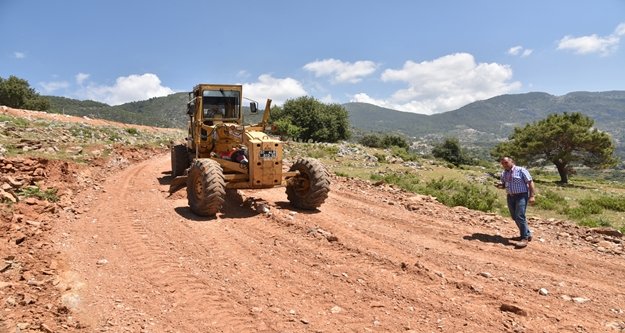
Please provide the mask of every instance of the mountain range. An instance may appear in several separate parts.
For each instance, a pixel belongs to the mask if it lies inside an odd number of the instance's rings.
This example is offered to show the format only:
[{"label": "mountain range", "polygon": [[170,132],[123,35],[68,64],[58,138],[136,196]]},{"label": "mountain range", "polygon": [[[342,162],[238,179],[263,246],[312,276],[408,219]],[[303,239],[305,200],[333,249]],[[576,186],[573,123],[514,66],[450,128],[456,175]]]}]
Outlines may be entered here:
[{"label": "mountain range", "polygon": [[[556,96],[540,92],[503,95],[471,103],[456,110],[432,115],[425,115],[398,111],[364,103],[347,103],[343,105],[348,112],[351,126],[359,132],[374,132],[402,134],[414,141],[429,143],[440,141],[447,137],[455,137],[464,145],[478,149],[485,149],[508,137],[514,128],[543,119],[552,113],[579,112],[593,119],[597,129],[610,133],[615,141],[618,156],[625,159],[625,91],[607,91],[605,92],[574,92],[561,96]],[[166,96],[114,106],[92,101],[80,101],[61,97],[47,96],[51,103],[51,112],[108,119],[122,122],[156,126],[185,128],[187,120],[186,112],[187,93],[182,92]],[[257,121],[249,113],[246,108],[244,115],[249,122]]]}]

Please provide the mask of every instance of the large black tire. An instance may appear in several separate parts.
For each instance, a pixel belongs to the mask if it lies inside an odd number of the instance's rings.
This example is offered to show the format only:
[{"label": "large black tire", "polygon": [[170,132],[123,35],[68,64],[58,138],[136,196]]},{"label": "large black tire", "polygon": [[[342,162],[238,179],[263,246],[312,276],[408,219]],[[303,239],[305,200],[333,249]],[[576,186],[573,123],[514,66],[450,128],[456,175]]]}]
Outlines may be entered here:
[{"label": "large black tire", "polygon": [[328,173],[323,165],[319,161],[311,159],[299,159],[291,166],[290,171],[299,171],[299,175],[291,179],[286,189],[287,198],[294,207],[302,209],[313,210],[321,206],[327,198],[330,190],[330,178]]},{"label": "large black tire", "polygon": [[186,145],[180,144],[181,145],[176,145],[171,148],[171,162],[172,176],[176,177],[184,174],[185,170],[190,166],[189,153]]},{"label": "large black tire", "polygon": [[225,182],[223,174],[223,170],[219,164],[215,161],[210,159],[196,159],[191,166],[188,173],[187,184],[187,192],[188,202],[192,212],[200,216],[212,216],[216,214],[222,206],[224,202],[226,193],[225,188]]}]

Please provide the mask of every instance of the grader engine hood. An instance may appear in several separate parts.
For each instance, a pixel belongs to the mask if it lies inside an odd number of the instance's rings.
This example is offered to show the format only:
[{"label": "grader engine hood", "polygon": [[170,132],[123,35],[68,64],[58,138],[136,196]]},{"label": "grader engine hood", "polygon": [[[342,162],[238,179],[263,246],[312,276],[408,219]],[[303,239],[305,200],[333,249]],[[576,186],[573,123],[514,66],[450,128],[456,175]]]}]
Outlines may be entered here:
[{"label": "grader engine hood", "polygon": [[282,169],[283,149],[281,141],[271,138],[262,132],[251,131],[245,133],[248,151],[250,178],[250,185],[255,188],[260,187],[271,187],[282,184]]}]

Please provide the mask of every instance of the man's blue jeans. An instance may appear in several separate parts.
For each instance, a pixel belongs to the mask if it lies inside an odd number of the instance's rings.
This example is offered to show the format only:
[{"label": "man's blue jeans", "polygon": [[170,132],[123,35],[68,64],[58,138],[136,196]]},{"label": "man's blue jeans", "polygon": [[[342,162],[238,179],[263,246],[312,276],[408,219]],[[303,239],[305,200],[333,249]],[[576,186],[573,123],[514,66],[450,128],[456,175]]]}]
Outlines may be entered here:
[{"label": "man's blue jeans", "polygon": [[529,197],[527,192],[523,193],[513,194],[507,194],[507,203],[511,217],[513,218],[520,232],[521,239],[527,238],[531,236],[531,232],[528,225],[525,214],[528,201]]}]

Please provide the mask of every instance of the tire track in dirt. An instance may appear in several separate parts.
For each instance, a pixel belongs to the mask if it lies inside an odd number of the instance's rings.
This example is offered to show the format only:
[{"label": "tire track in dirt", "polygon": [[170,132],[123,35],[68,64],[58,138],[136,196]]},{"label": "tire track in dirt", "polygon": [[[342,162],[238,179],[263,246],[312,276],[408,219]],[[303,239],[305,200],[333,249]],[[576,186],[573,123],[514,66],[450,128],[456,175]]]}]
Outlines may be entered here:
[{"label": "tire track in dirt", "polygon": [[[503,298],[512,301],[536,298],[536,290],[546,285],[532,283],[536,276],[540,276],[542,280],[551,280],[553,285],[572,284],[569,295],[576,295],[576,286],[582,286],[592,294],[600,295],[602,299],[610,299],[612,295],[619,292],[619,287],[607,287],[604,278],[612,270],[619,271],[618,275],[625,274],[622,266],[609,264],[603,267],[604,273],[594,275],[589,282],[587,278],[579,279],[558,267],[562,265],[562,258],[558,253],[558,249],[552,250],[538,243],[537,252],[546,251],[546,255],[540,257],[540,264],[536,266],[536,255],[530,259],[516,258],[511,262],[512,249],[502,251],[500,246],[466,246],[467,241],[461,239],[462,232],[450,232],[454,222],[439,218],[424,217],[428,220],[426,224],[415,223],[409,220],[394,217],[390,210],[403,208],[384,207],[378,203],[349,194],[332,190],[330,199],[325,205],[339,206],[347,213],[328,217],[323,214],[318,214],[310,222],[338,236],[340,244],[349,251],[363,253],[396,269],[402,258],[414,257],[414,253],[405,250],[424,247],[427,251],[426,256],[435,256],[439,265],[432,266],[427,258],[422,258],[414,265],[431,274],[440,274],[441,280],[456,287],[457,291],[441,295],[449,299],[466,297],[467,292],[472,293],[473,303],[483,303],[483,307],[497,308]],[[502,271],[508,273],[495,281],[500,286],[494,290],[505,290],[520,286],[524,287],[521,294],[513,295],[503,292],[490,292],[472,282],[467,282],[466,269],[468,268],[476,276],[484,271],[484,266],[495,272]],[[596,269],[596,259],[580,256],[568,260],[584,265],[589,270]],[[522,301],[523,306],[537,312],[546,312],[540,306],[536,306],[530,301]],[[380,251],[388,251],[394,247],[400,254],[398,258],[388,257],[389,253],[385,253],[379,258]],[[573,309],[576,305],[570,302],[562,301],[561,307]],[[610,308],[619,308],[618,302],[611,302],[603,306]],[[397,242],[406,238],[402,235],[424,235],[411,237],[410,242]],[[557,326],[557,322],[547,318],[545,325]],[[460,274],[456,268],[459,261],[464,267]],[[431,267],[418,267],[422,259]],[[475,256],[475,252],[485,252],[484,248],[488,249],[486,255]],[[413,218],[423,218],[413,213],[408,213]],[[557,311],[548,311],[553,317],[557,316]],[[365,208],[357,209],[363,206],[362,200],[367,200]],[[351,219],[358,221],[350,224]],[[602,313],[595,313],[599,318]],[[473,228],[486,227],[482,225]],[[442,233],[437,230],[447,231]]]},{"label": "tire track in dirt", "polygon": [[[154,173],[154,161],[147,161],[122,172],[121,177],[111,181],[113,189],[119,183],[117,189],[107,191],[111,199],[104,205],[99,205],[95,210],[95,215],[106,216],[106,220],[101,220],[99,234],[103,234],[115,230],[120,250],[125,252],[128,261],[132,263],[150,288],[169,294],[161,298],[162,302],[174,305],[171,312],[184,314],[185,321],[167,320],[163,323],[166,329],[173,329],[188,332],[205,332],[207,327],[211,330],[237,332],[249,331],[254,327],[246,316],[238,314],[238,310],[230,308],[228,302],[223,296],[208,292],[211,281],[189,272],[187,267],[181,266],[175,252],[163,248],[163,244],[167,244],[168,238],[165,229],[153,228],[149,225],[150,221],[158,221],[160,216],[152,214],[153,207],[147,207],[147,211],[140,205],[134,205],[148,189],[154,185],[142,179],[154,179],[158,177],[148,178],[144,175]],[[127,320],[131,322],[141,322],[141,315],[128,310],[130,314]],[[206,324],[206,318],[211,318],[210,322]],[[191,237],[188,233],[185,237]]]},{"label": "tire track in dirt", "polygon": [[[385,256],[382,250],[378,251],[366,250],[367,243],[379,242],[379,240],[368,240],[364,237],[357,241],[360,245],[356,247],[343,241],[339,235],[339,241],[333,244],[329,244],[324,240],[321,244],[327,244],[317,251],[323,254],[323,258],[313,258],[312,261],[333,262],[335,272],[325,272],[325,277],[340,272],[345,275],[328,282],[336,284],[336,280],[341,280],[349,289],[350,285],[365,289],[367,297],[376,300],[373,306],[383,308],[392,308],[397,307],[405,309],[416,308],[432,308],[428,299],[428,286],[438,287],[441,283],[441,279],[430,269],[422,265],[414,267],[402,267],[401,262],[392,260]],[[315,223],[297,222],[292,222],[287,218],[273,218],[278,222],[277,229],[293,228],[303,239],[313,239],[318,244],[320,240],[311,238],[307,229],[327,216],[321,212],[316,214],[297,214],[297,220],[310,218]],[[409,313],[398,313],[392,318],[385,318],[386,321],[392,321],[401,327],[410,327],[405,318],[413,316]],[[353,307],[347,308],[351,315],[358,317],[362,305],[349,300],[350,295],[343,300],[344,305],[353,303]],[[413,287],[410,293],[402,292],[397,295],[397,290],[406,285]],[[337,221],[346,221],[339,216],[332,216]],[[305,249],[304,253],[309,252],[300,242],[297,246]],[[364,299],[365,304],[370,303],[372,299]],[[332,256],[332,260],[318,260]],[[352,283],[352,276],[358,283]],[[359,328],[364,329],[361,321]],[[335,204],[328,201],[327,205]],[[330,225],[326,230],[332,230]],[[388,251],[389,244],[385,244]],[[340,324],[347,325],[347,321]],[[267,234],[267,229],[262,231]],[[380,250],[384,245],[379,245]],[[414,288],[415,284],[420,287]]]}]

